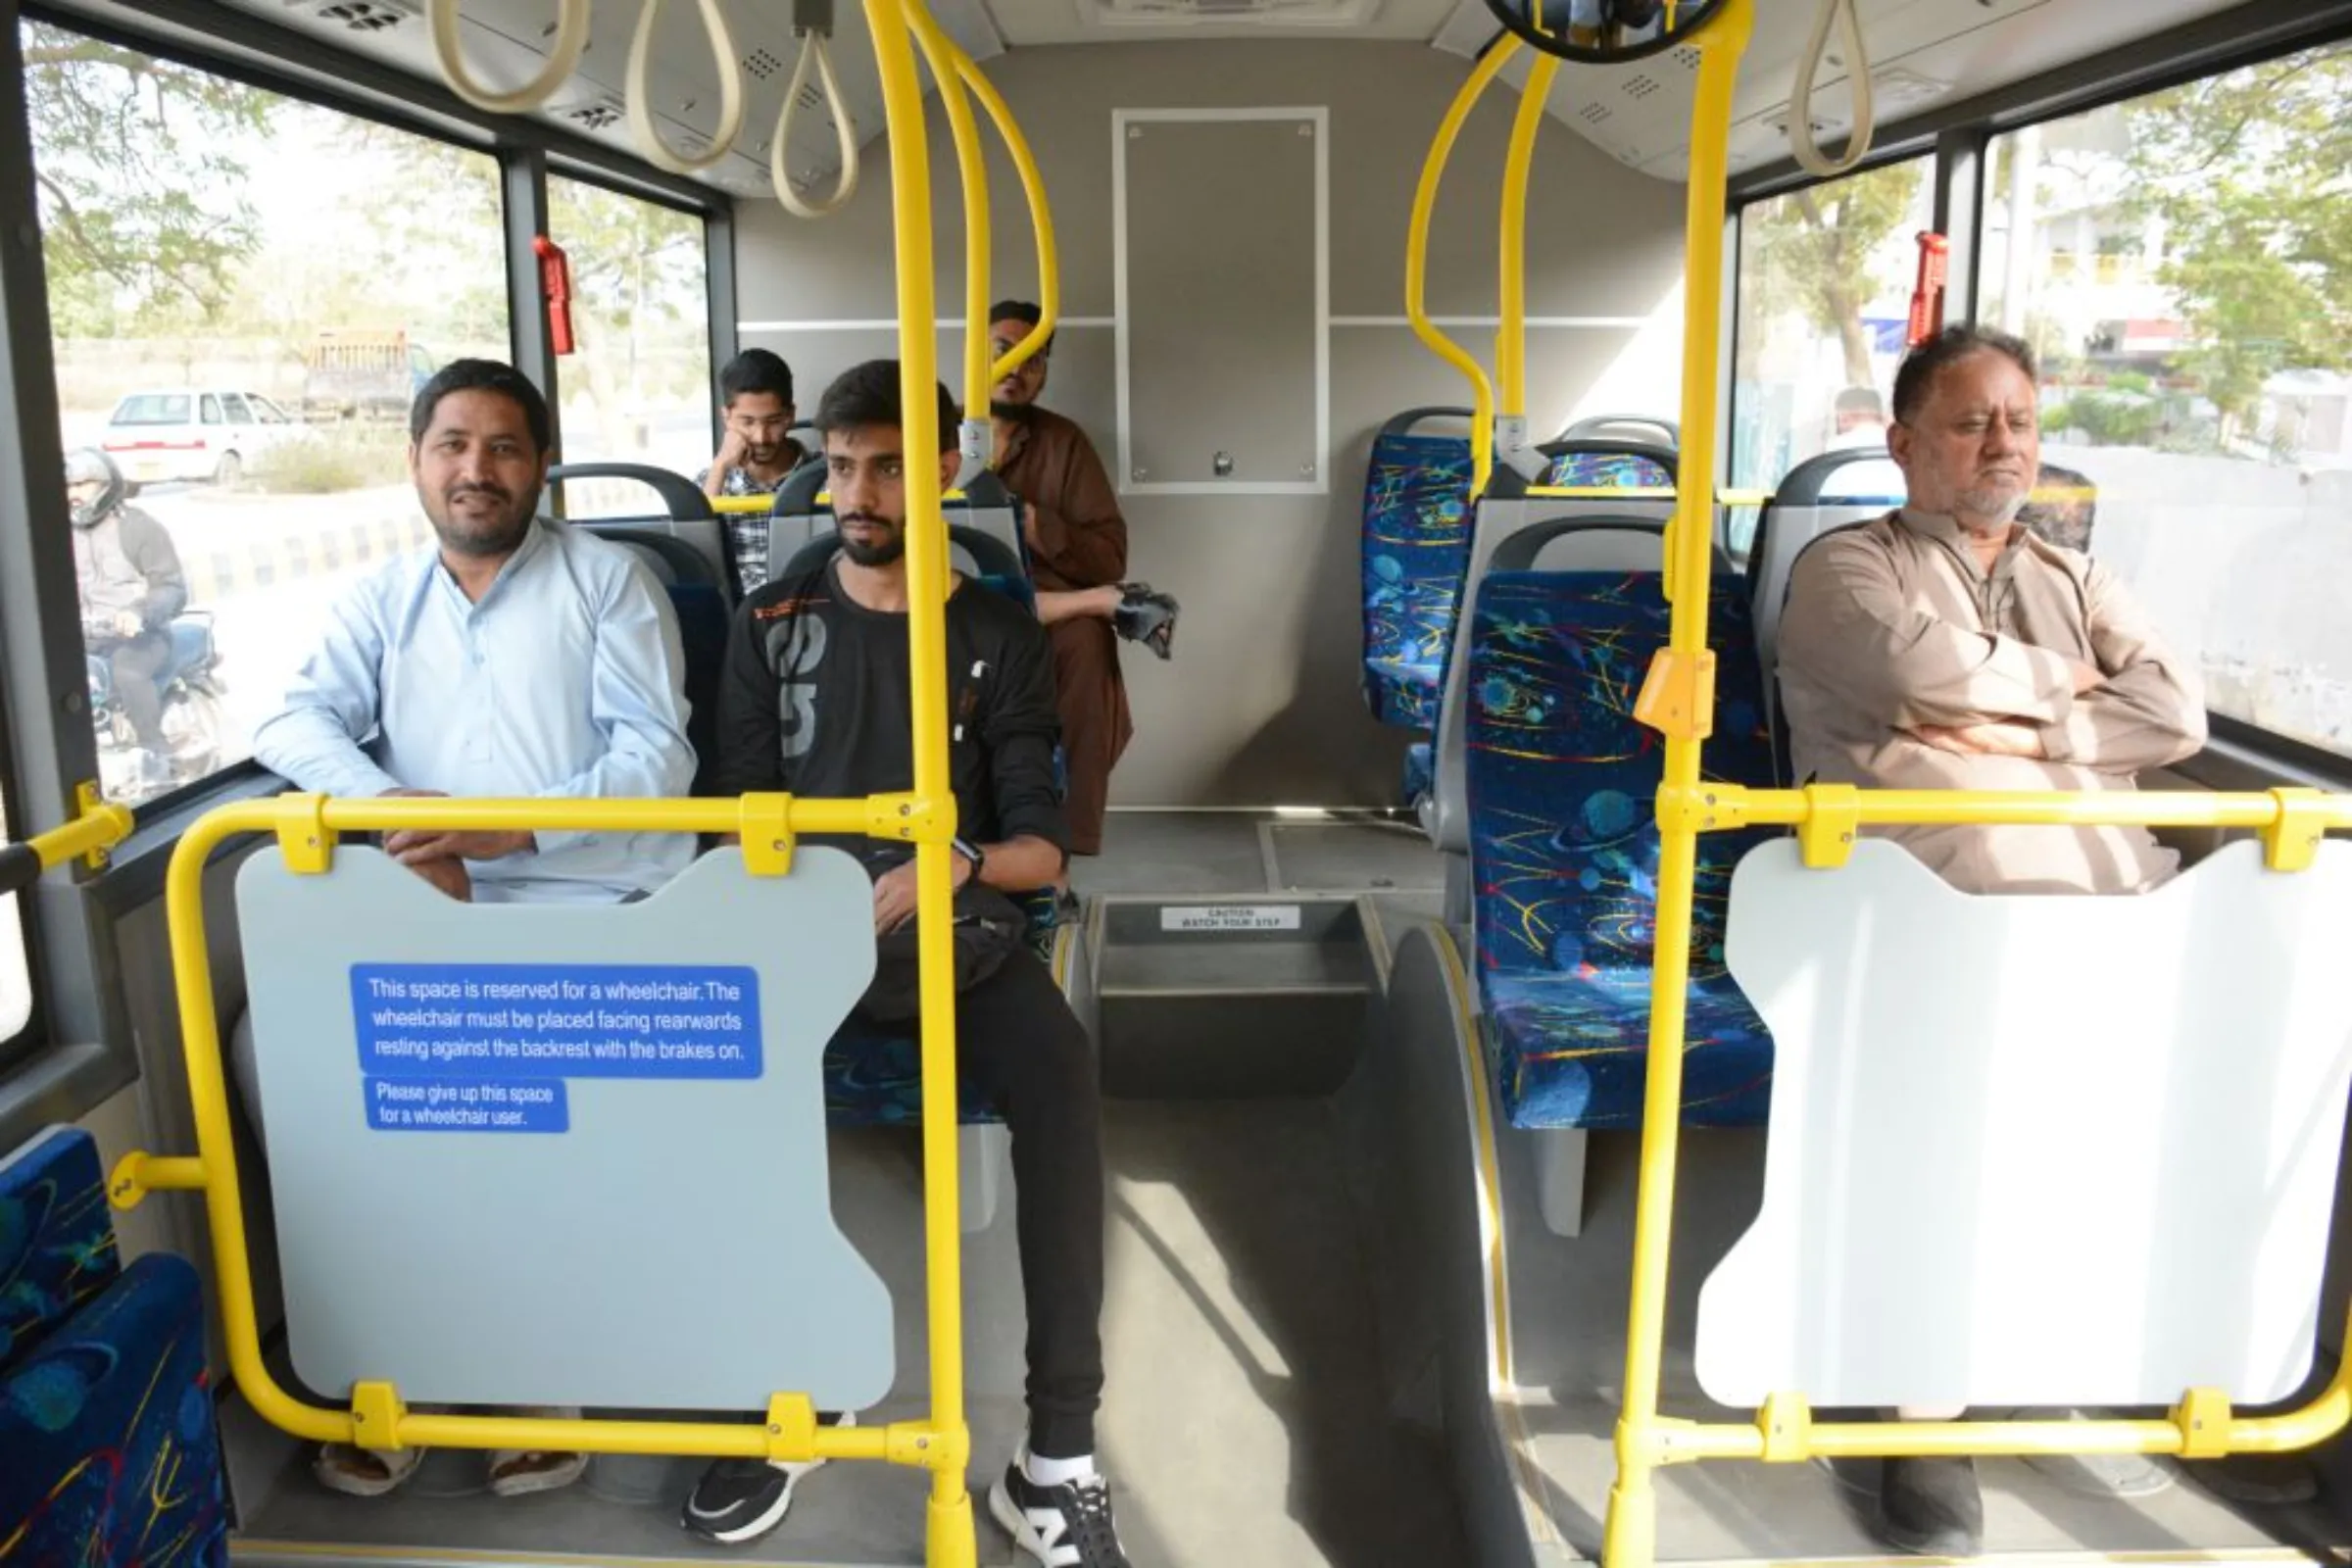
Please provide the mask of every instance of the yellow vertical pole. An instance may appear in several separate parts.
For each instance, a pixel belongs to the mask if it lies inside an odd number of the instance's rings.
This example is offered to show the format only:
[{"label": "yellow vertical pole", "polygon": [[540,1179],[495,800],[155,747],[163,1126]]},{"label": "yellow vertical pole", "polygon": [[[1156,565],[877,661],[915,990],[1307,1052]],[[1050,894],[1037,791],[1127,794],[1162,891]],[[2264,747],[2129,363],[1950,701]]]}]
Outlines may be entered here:
[{"label": "yellow vertical pole", "polygon": [[1548,95],[1560,63],[1556,57],[1546,54],[1536,57],[1516,114],[1505,165],[1499,227],[1499,315],[1494,357],[1498,412],[1503,418],[1524,418],[1528,411],[1526,361],[1526,219],[1533,155]]},{"label": "yellow vertical pole", "polygon": [[[864,0],[884,95],[892,175],[906,484],[913,767],[912,810],[916,847],[923,1177],[933,1435],[958,1454],[969,1450],[963,1395],[956,1150],[957,1118],[952,940],[951,838],[956,826],[948,764],[944,614],[947,586],[946,537],[941,503],[929,178],[922,103],[903,0]],[[926,1560],[931,1568],[970,1568],[977,1556],[971,1501],[960,1463],[935,1467],[926,1524]]]},{"label": "yellow vertical pole", "polygon": [[985,160],[976,122],[953,48],[920,0],[904,0],[904,14],[934,79],[947,116],[957,160],[965,234],[965,333],[963,360],[963,411],[966,421],[986,420],[992,381],[987,314],[990,306],[991,216]]},{"label": "yellow vertical pole", "polygon": [[[1652,999],[1623,1404],[1616,1434],[1618,1472],[1610,1496],[1603,1550],[1606,1568],[1648,1568],[1655,1558],[1656,1503],[1652,1473],[1662,1452],[1658,1403],[1682,1090],[1697,816],[1677,807],[1698,784],[1701,741],[1710,715],[1691,711],[1682,733],[1668,729],[1658,808],[1661,838]],[[1711,681],[1701,677],[1706,652],[1711,507],[1715,454],[1728,141],[1738,66],[1752,29],[1754,0],[1732,0],[1694,40],[1701,51],[1688,190],[1682,466],[1668,579],[1676,585],[1666,668],[1683,674],[1683,696],[1711,702]]]},{"label": "yellow vertical pole", "polygon": [[1026,198],[1032,221],[1039,278],[1038,297],[1041,318],[1028,334],[994,365],[990,381],[1004,378],[1042,350],[1058,325],[1059,290],[1057,256],[1051,213],[1040,172],[1025,138],[1001,95],[965,53],[943,33],[942,37],[967,86],[994,122],[1014,165]]},{"label": "yellow vertical pole", "polygon": [[1522,46],[1515,36],[1499,38],[1475,68],[1451,103],[1426,156],[1409,220],[1405,273],[1405,306],[1409,323],[1422,344],[1456,368],[1469,380],[1473,394],[1473,498],[1485,493],[1492,471],[1494,394],[1492,382],[1479,363],[1438,328],[1426,311],[1427,251],[1435,201],[1446,165],[1467,115],[1500,70]]}]

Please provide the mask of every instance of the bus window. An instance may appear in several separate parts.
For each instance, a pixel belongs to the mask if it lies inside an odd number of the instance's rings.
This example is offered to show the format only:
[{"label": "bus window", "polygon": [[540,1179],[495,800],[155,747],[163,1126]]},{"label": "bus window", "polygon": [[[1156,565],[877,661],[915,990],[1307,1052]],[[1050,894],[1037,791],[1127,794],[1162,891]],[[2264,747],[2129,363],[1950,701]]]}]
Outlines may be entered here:
[{"label": "bus window", "polygon": [[[411,351],[508,357],[502,208],[494,159],[124,49],[90,46],[62,26],[24,24],[32,140],[45,213],[108,214],[109,221],[42,224],[65,446],[100,449],[132,486],[138,585],[100,565],[124,557],[94,538],[82,575],[84,631],[102,787],[116,801],[143,803],[242,760],[338,595],[363,573],[432,537],[406,473],[406,414],[414,393]],[[175,556],[184,604],[141,586]]]},{"label": "bus window", "polygon": [[[655,466],[700,478],[712,458],[712,371],[709,357],[706,239],[701,217],[558,175],[549,180],[550,235],[568,255],[578,351],[559,362],[564,456],[567,462],[622,462]],[[564,485],[564,509],[571,517],[624,515],[658,510],[652,491],[627,481],[587,481]]]},{"label": "bus window", "polygon": [[2352,193],[2340,179],[2341,125],[2352,109],[2352,46],[2336,43],[2002,135],[1991,141],[1981,318],[2027,339],[2039,354],[2044,462],[2082,474],[2096,495],[2092,553],[2132,582],[2176,650],[2201,668],[2212,712],[2307,744],[2352,755],[2352,635],[2339,611],[2352,572]]},{"label": "bus window", "polygon": [[1752,204],[1740,210],[1732,457],[1728,486],[1768,490],[1794,466],[1831,448],[1882,442],[1893,371],[1905,349],[1911,296],[1916,278],[1916,231],[1928,226],[1933,195],[1929,160],[1918,158]]}]

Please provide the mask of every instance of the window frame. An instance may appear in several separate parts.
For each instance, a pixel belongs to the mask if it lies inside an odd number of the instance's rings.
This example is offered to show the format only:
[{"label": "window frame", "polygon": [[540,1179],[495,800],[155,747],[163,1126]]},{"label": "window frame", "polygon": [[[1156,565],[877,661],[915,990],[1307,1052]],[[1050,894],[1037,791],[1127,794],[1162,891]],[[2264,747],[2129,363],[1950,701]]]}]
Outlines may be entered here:
[{"label": "window frame", "polygon": [[[515,207],[516,172],[556,172],[704,217],[707,234],[732,234],[732,197],[658,170],[625,152],[547,124],[481,114],[447,90],[367,57],[321,48],[314,35],[253,14],[172,0],[111,0],[105,16],[86,15],[78,0],[0,0],[0,125],[18,131],[0,142],[0,232],[38,229],[19,25],[31,21],[495,159],[502,176],[513,360],[551,393],[556,363],[533,348],[547,336],[529,238],[544,228],[545,205]],[[97,777],[78,615],[74,611],[74,573],[62,488],[24,477],[58,472],[63,460],[45,276],[38,253],[0,247],[0,823],[11,841],[73,816],[75,781]],[[249,759],[140,806],[137,829],[102,870],[64,865],[49,872],[20,902],[33,1004],[25,1028],[0,1046],[0,1152],[49,1123],[76,1118],[134,1081],[140,1070],[113,931],[119,918],[159,899],[179,833],[212,806],[272,794],[283,784]],[[734,337],[732,256],[708,268],[706,293],[712,342]]]},{"label": "window frame", "polygon": [[[1935,218],[1952,242],[1947,264],[1945,320],[1974,322],[1983,298],[1983,239],[1989,200],[1990,145],[1995,138],[2352,38],[2352,0],[2249,0],[2243,4],[2142,38],[2129,45],[1883,127],[1863,161],[1843,174],[1823,181],[1800,169],[1791,158],[1731,178],[1727,199],[1724,353],[1719,373],[1718,471],[1729,472],[1737,420],[1738,308],[1743,260],[1742,221],[1750,206],[1927,155],[1935,193]],[[2252,767],[2282,778],[2320,780],[2352,791],[2352,753],[2340,753],[2209,710],[2208,722],[2223,776],[2241,781]],[[2193,762],[2175,770],[2196,777]]]}]

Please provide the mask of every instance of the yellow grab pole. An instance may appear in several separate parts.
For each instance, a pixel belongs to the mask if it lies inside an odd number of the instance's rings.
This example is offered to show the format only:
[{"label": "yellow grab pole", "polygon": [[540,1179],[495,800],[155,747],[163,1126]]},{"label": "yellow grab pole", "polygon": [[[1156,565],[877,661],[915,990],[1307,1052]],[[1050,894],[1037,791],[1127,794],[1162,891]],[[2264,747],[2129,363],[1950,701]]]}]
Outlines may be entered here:
[{"label": "yellow grab pole", "polygon": [[1527,415],[1526,335],[1526,219],[1533,155],[1548,95],[1560,62],[1548,54],[1536,57],[1516,114],[1505,166],[1499,224],[1499,315],[1494,357],[1499,416],[1523,420]]},{"label": "yellow grab pole", "polygon": [[993,365],[991,382],[1007,376],[1042,350],[1057,326],[1059,307],[1058,262],[1051,214],[1041,174],[1027,142],[1001,94],[961,48],[943,33],[942,37],[963,80],[991,118],[1013,162],[1028,204],[1038,260],[1040,321],[1025,337]]},{"label": "yellow grab pole", "polygon": [[964,1415],[956,1148],[957,1116],[952,938],[953,903],[950,840],[956,826],[947,755],[945,611],[947,568],[939,454],[929,177],[921,99],[906,14],[899,0],[864,0],[884,97],[890,154],[900,326],[913,763],[911,804],[916,851],[923,1173],[933,1429],[946,1446],[934,1471],[925,1536],[929,1568],[972,1568],[976,1540],[964,1470],[970,1441]]},{"label": "yellow grab pole", "polygon": [[992,380],[987,314],[990,307],[991,218],[986,167],[978,129],[957,64],[948,51],[948,41],[920,0],[904,0],[904,16],[927,63],[947,114],[958,167],[965,232],[965,334],[963,362],[964,470],[958,482],[986,466],[985,449],[973,450],[972,426],[985,441]]},{"label": "yellow grab pole", "polygon": [[1405,269],[1405,308],[1412,329],[1424,345],[1462,373],[1470,383],[1473,396],[1473,498],[1485,493],[1492,473],[1494,388],[1480,364],[1435,325],[1426,311],[1426,276],[1428,244],[1436,198],[1450,152],[1468,115],[1491,82],[1521,46],[1518,38],[1506,35],[1495,42],[1457,92],[1431,143],[1415,193],[1409,225]]},{"label": "yellow grab pole", "polygon": [[1667,735],[1658,811],[1661,836],[1648,1057],[1623,1403],[1616,1435],[1618,1474],[1611,1492],[1602,1551],[1607,1568],[1648,1568],[1655,1558],[1656,1503],[1652,1474],[1663,1445],[1658,1405],[1683,1071],[1697,826],[1694,814],[1669,807],[1698,784],[1701,742],[1711,722],[1713,673],[1706,646],[1709,531],[1704,523],[1712,501],[1728,138],[1738,68],[1753,24],[1752,0],[1732,0],[1695,40],[1701,52],[1688,191],[1682,464],[1676,523],[1669,541],[1669,584],[1674,590],[1669,648],[1652,669],[1641,707]]}]

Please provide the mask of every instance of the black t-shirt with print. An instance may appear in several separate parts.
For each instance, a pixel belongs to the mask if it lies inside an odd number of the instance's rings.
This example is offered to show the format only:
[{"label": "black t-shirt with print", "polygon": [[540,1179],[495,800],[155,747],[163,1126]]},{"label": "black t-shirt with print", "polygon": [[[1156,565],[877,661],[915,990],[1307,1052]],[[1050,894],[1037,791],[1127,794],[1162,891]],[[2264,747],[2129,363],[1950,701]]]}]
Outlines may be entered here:
[{"label": "black t-shirt with print", "polygon": [[[721,795],[783,790],[807,798],[853,798],[912,788],[908,617],[859,607],[838,585],[835,560],[817,572],[765,586],[746,600],[734,618],[719,701],[716,786]],[[964,580],[951,596],[946,609],[951,772],[961,836],[979,843],[1034,834],[1067,850],[1053,757],[1059,734],[1051,644],[1030,612],[987,588]],[[873,870],[906,858],[906,847],[876,840],[811,836],[857,853]]]}]

